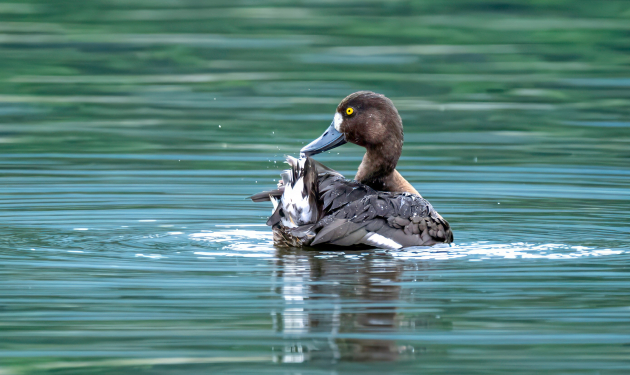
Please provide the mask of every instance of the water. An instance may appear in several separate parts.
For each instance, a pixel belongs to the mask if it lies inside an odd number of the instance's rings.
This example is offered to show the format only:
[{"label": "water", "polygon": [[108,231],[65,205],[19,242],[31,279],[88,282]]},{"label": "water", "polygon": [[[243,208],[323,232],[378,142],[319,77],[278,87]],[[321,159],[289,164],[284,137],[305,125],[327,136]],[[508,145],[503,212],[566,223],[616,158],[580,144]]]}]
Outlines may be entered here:
[{"label": "water", "polygon": [[[298,7],[293,2],[109,1],[0,3],[0,374],[177,374],[200,373],[253,374],[626,374],[630,368],[629,234],[630,230],[630,77],[628,41],[630,9],[624,1],[484,2],[305,2]],[[337,103],[346,95],[362,88],[384,93],[396,103],[405,123],[405,147],[398,169],[453,225],[456,242],[453,246],[349,252],[283,250],[274,248],[265,222],[271,207],[252,203],[245,197],[275,184],[285,154],[293,154],[327,128]],[[347,145],[316,158],[351,178],[363,154],[357,146]]]}]

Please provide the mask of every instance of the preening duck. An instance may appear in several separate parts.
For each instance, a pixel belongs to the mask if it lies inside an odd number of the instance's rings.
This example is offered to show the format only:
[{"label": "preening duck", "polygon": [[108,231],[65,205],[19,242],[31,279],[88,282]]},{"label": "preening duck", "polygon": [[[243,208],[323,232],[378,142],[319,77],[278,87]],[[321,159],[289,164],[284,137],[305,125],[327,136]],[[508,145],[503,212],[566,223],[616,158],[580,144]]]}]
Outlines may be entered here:
[{"label": "preening duck", "polygon": [[[274,242],[278,246],[296,247],[329,245],[344,246],[367,246],[383,248],[399,248],[411,246],[422,246],[453,242],[453,235],[449,225],[395,168],[402,152],[403,138],[402,121],[392,101],[381,94],[367,91],[360,91],[347,96],[338,106],[332,122],[326,131],[318,138],[303,148],[299,159],[288,156],[287,161],[291,168],[283,172],[277,189],[260,193],[250,197],[254,202],[273,201],[274,212],[267,222],[273,229]],[[332,149],[348,142],[354,143],[367,149],[354,180],[345,179],[341,174],[314,160],[310,156]]]}]

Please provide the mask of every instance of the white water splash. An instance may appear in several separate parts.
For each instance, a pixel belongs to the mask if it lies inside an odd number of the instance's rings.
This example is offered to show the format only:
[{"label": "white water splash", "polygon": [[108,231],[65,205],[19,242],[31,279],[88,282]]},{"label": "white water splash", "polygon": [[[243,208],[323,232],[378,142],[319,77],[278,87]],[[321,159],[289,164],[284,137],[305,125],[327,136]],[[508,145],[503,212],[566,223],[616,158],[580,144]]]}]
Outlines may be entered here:
[{"label": "white water splash", "polygon": [[167,257],[159,254],[147,254],[137,253],[139,254],[135,254],[135,257],[149,258],[152,259],[160,259],[165,258]]},{"label": "white water splash", "polygon": [[563,244],[531,244],[522,242],[507,244],[494,244],[487,242],[475,242],[475,243],[451,245],[438,245],[431,247],[424,248],[420,247],[410,248],[389,252],[392,256],[403,259],[429,259],[442,260],[469,257],[471,261],[479,261],[498,258],[513,259],[571,259],[583,257],[593,257],[614,255],[618,255],[626,252],[622,250],[604,249],[600,249],[581,246],[571,246]]},{"label": "white water splash", "polygon": [[[492,259],[572,259],[586,257],[597,257],[623,254],[630,252],[625,250],[579,246],[572,246],[564,244],[538,244],[522,242],[499,244],[482,241],[480,242],[453,244],[449,245],[443,244],[430,247],[412,247],[395,250],[388,250],[378,249],[357,251],[327,251],[324,247],[319,251],[314,250],[320,258],[333,258],[339,256],[359,258],[375,252],[386,253],[398,259],[421,260],[443,260],[467,258],[471,261],[480,261]],[[207,241],[219,245],[218,251],[199,251],[194,254],[207,257],[228,256],[269,258],[276,255],[271,232],[241,229],[232,230],[208,231],[189,235],[191,239],[198,241]]]},{"label": "white water splash", "polygon": [[273,257],[275,253],[275,249],[273,246],[272,233],[268,232],[248,230],[236,229],[235,230],[211,231],[191,234],[190,238],[197,241],[206,241],[216,243],[221,246],[221,251],[205,251],[195,252],[196,255],[207,256],[227,256],[250,257],[259,257],[263,258]]}]

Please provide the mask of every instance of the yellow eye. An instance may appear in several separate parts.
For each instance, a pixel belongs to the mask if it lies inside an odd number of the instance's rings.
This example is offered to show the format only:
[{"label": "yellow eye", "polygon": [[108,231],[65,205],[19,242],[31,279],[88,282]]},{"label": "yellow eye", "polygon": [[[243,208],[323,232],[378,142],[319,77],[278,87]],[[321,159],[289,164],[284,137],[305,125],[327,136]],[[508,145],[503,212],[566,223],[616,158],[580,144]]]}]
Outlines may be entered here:
[{"label": "yellow eye", "polygon": [[353,114],[354,113],[354,109],[352,107],[348,107],[346,110],[346,114],[349,116]]}]

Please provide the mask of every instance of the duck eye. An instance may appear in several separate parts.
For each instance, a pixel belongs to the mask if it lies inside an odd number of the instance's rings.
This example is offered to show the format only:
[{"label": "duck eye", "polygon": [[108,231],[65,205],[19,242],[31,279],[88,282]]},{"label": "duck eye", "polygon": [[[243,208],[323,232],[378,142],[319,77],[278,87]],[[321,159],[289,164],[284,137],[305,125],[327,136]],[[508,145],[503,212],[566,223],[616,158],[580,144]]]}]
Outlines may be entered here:
[{"label": "duck eye", "polygon": [[346,114],[349,116],[353,114],[354,113],[354,109],[352,107],[348,107],[346,110]]}]

